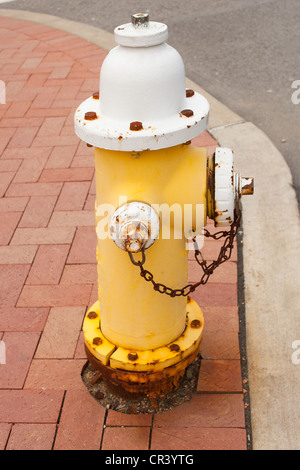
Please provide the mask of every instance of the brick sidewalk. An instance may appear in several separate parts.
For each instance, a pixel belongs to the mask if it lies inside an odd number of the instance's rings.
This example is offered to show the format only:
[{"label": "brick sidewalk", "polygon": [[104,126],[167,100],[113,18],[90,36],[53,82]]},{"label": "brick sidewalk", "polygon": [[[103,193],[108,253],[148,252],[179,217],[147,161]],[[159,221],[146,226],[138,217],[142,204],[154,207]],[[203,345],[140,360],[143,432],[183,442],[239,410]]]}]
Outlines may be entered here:
[{"label": "brick sidewalk", "polygon": [[[203,309],[206,321],[202,351],[202,361],[197,392],[190,402],[166,413],[154,415],[126,415],[102,408],[89,394],[82,383],[80,375],[85,358],[81,328],[85,311],[97,300],[96,241],[94,222],[94,202],[95,196],[93,152],[74,135],[73,113],[80,103],[98,89],[100,65],[107,53],[98,47],[70,34],[41,25],[0,17],[0,79],[6,83],[6,105],[0,105],[0,283],[1,287],[0,338],[6,344],[6,365],[0,365],[0,449],[117,449],[187,450],[202,449],[247,449],[238,332],[239,327],[237,301],[237,251],[235,247],[232,260],[221,266],[206,286],[199,289],[194,297]],[[217,144],[207,132],[192,143],[205,146],[212,152]],[[204,255],[212,260],[218,251],[220,242],[206,241]],[[196,262],[189,260],[189,280],[195,280],[199,274]]]}]

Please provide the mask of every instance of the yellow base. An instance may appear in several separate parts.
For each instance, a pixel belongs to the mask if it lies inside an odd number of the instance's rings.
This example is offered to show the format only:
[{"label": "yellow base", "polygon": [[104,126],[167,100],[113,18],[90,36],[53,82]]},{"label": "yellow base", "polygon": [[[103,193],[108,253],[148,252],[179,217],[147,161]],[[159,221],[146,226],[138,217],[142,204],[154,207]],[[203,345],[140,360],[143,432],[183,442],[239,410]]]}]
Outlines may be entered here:
[{"label": "yellow base", "polygon": [[132,350],[117,346],[109,342],[103,335],[100,328],[101,321],[100,316],[99,302],[98,301],[90,308],[85,317],[83,327],[85,345],[88,350],[101,364],[106,365],[114,369],[120,369],[128,371],[145,372],[151,372],[160,371],[166,368],[182,361],[198,350],[201,342],[203,332],[204,320],[202,312],[200,308],[195,301],[189,299],[187,304],[186,319],[186,326],[184,332],[176,340],[165,346],[150,350]]}]

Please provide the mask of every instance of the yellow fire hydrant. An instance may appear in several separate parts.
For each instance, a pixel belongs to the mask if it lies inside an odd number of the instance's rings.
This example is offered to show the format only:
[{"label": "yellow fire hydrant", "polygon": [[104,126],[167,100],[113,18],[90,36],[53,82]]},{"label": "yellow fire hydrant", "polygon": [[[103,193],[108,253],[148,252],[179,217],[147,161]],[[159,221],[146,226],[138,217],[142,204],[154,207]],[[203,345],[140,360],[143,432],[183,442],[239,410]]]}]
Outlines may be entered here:
[{"label": "yellow fire hydrant", "polygon": [[[188,296],[196,287],[188,284],[187,274],[188,260],[187,239],[195,242],[206,224],[207,217],[214,219],[216,226],[236,226],[239,199],[241,194],[252,193],[254,180],[242,178],[234,172],[232,150],[217,148],[215,154],[208,159],[206,149],[192,147],[189,142],[206,129],[210,105],[204,97],[190,89],[186,89],[184,64],[178,52],[166,43],[169,31],[166,25],[150,21],[147,14],[132,15],[132,22],[117,27],[114,32],[118,46],[109,52],[102,65],[99,91],[80,105],[75,114],[75,132],[82,140],[94,147],[96,190],[95,214],[96,218],[98,277],[98,300],[86,314],[83,326],[86,351],[89,360],[103,375],[109,388],[120,394],[161,396],[177,388],[188,365],[194,361],[200,350],[204,321],[200,307]],[[203,284],[214,268],[200,263],[204,270],[204,279],[198,283]],[[199,256],[199,245],[194,245]]]}]

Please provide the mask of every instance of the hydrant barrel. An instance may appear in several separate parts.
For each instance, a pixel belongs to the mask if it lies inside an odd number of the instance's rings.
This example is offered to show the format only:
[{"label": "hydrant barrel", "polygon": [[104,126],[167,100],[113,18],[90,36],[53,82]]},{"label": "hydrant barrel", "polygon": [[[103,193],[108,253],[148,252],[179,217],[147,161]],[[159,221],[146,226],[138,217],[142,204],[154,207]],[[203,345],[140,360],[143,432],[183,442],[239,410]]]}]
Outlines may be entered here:
[{"label": "hydrant barrel", "polygon": [[[159,210],[167,207],[171,207],[170,220],[166,217],[165,223],[160,228],[159,238],[147,252],[147,269],[156,273],[161,283],[169,284],[174,288],[187,284],[187,260],[188,254],[184,232],[194,229],[200,233],[206,219],[206,170],[207,158],[205,149],[200,150],[186,145],[181,145],[174,148],[141,152],[138,156],[129,152],[116,152],[95,148],[95,157],[97,198],[96,207],[109,203],[118,208],[120,194],[129,201],[136,200],[151,201],[151,205]],[[152,286],[139,276],[135,267],[129,263],[127,254],[108,238],[102,240],[98,238],[99,261],[98,266],[99,288],[99,299],[101,315],[101,328],[104,335],[112,343],[122,347],[140,350],[154,349],[170,343],[182,334],[186,323],[186,297],[171,298],[161,295],[153,290]],[[195,213],[188,226],[183,227],[184,210],[197,205],[203,211],[196,221]],[[165,225],[169,227],[175,214],[179,219],[179,224],[167,231]],[[97,224],[101,223],[101,217],[97,217]],[[141,259],[137,253],[136,260]],[[162,222],[162,212],[160,218]]]}]

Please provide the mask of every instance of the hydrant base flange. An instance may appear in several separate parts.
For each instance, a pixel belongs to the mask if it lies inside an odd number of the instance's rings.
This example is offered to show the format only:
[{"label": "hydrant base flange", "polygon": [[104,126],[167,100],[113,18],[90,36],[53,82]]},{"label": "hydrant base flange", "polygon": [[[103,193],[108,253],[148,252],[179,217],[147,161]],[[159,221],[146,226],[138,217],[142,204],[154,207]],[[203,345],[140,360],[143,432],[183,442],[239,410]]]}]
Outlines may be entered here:
[{"label": "hydrant base flange", "polygon": [[100,328],[101,322],[100,315],[99,300],[90,308],[85,317],[83,327],[86,353],[90,363],[100,371],[104,380],[109,388],[122,396],[147,396],[157,397],[162,396],[178,387],[187,367],[191,364],[199,353],[201,346],[204,322],[202,311],[195,301],[188,299],[186,311],[186,326],[181,336],[171,343],[160,348],[143,351],[139,350],[135,351],[116,346],[109,342],[103,335]]}]

